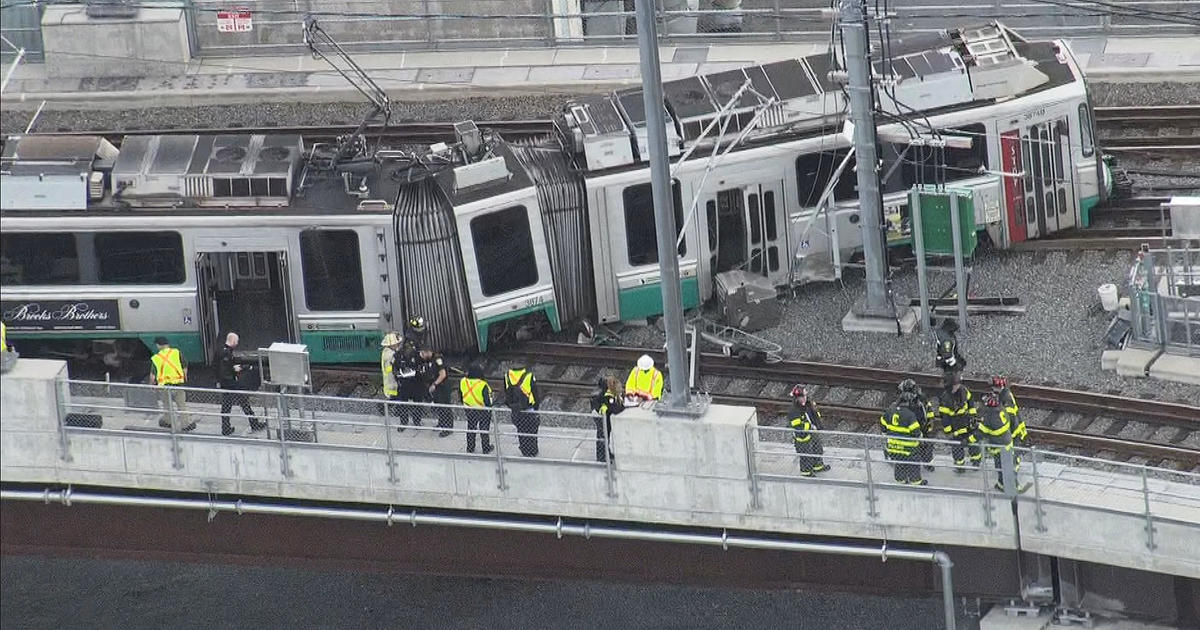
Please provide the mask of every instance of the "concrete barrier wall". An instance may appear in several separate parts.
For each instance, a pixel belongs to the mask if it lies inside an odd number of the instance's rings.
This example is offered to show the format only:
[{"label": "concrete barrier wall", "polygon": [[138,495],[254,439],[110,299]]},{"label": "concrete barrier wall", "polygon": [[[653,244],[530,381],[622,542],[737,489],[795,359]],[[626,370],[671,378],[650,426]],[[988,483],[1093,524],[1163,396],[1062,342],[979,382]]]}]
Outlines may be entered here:
[{"label": "concrete barrier wall", "polygon": [[418,506],[745,529],[802,534],[1000,548],[1018,548],[1071,558],[1200,578],[1200,517],[1179,523],[1157,523],[1159,547],[1149,550],[1138,530],[1146,521],[1136,515],[1112,515],[1079,506],[1045,506],[1045,532],[1033,531],[1033,519],[1022,501],[1019,522],[1003,495],[984,497],[967,491],[874,484],[872,504],[862,484],[806,479],[761,481],[756,502],[749,473],[747,441],[757,421],[754,409],[714,405],[703,419],[663,418],[639,408],[614,416],[615,496],[610,496],[605,466],[587,461],[556,462],[505,458],[505,488],[501,488],[495,459],[461,454],[396,454],[396,483],[389,479],[388,455],[380,449],[341,449],[289,442],[286,475],[279,442],[263,439],[233,439],[193,434],[179,437],[177,466],[170,434],[99,430],[69,431],[70,462],[60,458],[54,380],[64,375],[62,363],[21,359],[15,371],[3,377],[3,420],[0,435],[0,478],[5,482],[42,482]]},{"label": "concrete barrier wall", "polygon": [[191,57],[184,11],[178,8],[142,8],[135,18],[89,18],[81,5],[50,5],[41,18],[46,73],[52,77],[132,77],[185,74]]}]

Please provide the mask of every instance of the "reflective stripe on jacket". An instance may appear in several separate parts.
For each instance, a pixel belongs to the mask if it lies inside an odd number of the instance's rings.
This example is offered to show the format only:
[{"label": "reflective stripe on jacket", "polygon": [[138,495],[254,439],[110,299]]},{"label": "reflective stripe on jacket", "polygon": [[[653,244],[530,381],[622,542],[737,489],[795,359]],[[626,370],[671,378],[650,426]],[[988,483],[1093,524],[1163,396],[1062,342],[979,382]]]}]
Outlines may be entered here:
[{"label": "reflective stripe on jacket", "polygon": [[987,447],[988,454],[994,455],[1002,450],[1011,450],[1013,446],[1013,437],[1011,431],[1011,423],[1006,413],[1001,408],[986,408],[976,427],[976,434],[971,436],[971,442],[983,442]]},{"label": "reflective stripe on jacket", "polygon": [[383,349],[381,353],[381,367],[383,382],[383,390],[385,395],[390,396],[397,396],[399,393],[398,383],[394,374],[394,362],[396,351],[389,347]]},{"label": "reflective stripe on jacket", "polygon": [[161,385],[174,385],[183,384],[185,380],[185,375],[180,352],[177,348],[167,347],[152,356],[152,362],[156,370],[156,384]]},{"label": "reflective stripe on jacket", "polygon": [[794,443],[808,443],[813,437],[811,431],[819,429],[818,423],[820,418],[820,414],[814,406],[796,407],[794,404],[790,416],[790,425],[794,431]]},{"label": "reflective stripe on jacket", "polygon": [[969,390],[962,388],[963,395],[960,396],[948,391],[944,393],[939,402],[938,413],[947,421],[943,421],[943,432],[959,439],[970,431],[971,422],[978,412]]},{"label": "reflective stripe on jacket", "polygon": [[880,420],[882,430],[888,437],[886,444],[887,453],[904,457],[912,456],[920,443],[917,438],[921,430],[921,421],[909,408],[893,407],[882,414]]},{"label": "reflective stripe on jacket", "polygon": [[490,387],[485,379],[477,379],[465,377],[460,380],[460,392],[463,404],[470,407],[483,407],[490,405],[491,393]]}]

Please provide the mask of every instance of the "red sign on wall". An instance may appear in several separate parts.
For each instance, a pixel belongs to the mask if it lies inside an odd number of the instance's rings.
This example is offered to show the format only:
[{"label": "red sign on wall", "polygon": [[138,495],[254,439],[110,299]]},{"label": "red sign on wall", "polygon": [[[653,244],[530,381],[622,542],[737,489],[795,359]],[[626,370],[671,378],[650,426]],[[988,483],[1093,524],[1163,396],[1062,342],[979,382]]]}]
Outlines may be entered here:
[{"label": "red sign on wall", "polygon": [[221,10],[217,12],[217,28],[219,32],[237,33],[252,32],[252,23],[251,10],[244,8],[227,10]]}]

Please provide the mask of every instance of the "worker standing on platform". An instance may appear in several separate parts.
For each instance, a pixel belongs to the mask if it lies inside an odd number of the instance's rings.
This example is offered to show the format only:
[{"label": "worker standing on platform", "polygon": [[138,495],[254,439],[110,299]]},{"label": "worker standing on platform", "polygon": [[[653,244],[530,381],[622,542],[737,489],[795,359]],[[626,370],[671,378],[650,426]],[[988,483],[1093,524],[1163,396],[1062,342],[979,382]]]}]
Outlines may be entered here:
[{"label": "worker standing on platform", "polygon": [[921,418],[912,409],[898,402],[883,412],[880,419],[882,431],[887,437],[885,445],[885,457],[894,462],[894,478],[899,483],[926,486],[928,481],[922,478],[920,464],[916,460],[920,443],[918,439],[921,431]]},{"label": "worker standing on platform", "polygon": [[259,431],[266,427],[267,422],[261,422],[257,419],[245,393],[240,393],[244,388],[239,380],[243,367],[235,358],[234,351],[239,343],[239,336],[234,332],[229,332],[219,358],[218,371],[218,384],[222,390],[221,407],[222,435],[230,435],[234,432],[229,415],[233,406],[237,405],[248,419],[251,431]]},{"label": "worker standing on platform", "polygon": [[935,352],[935,365],[942,370],[944,374],[963,371],[967,363],[965,357],[961,354],[956,334],[959,326],[951,319],[945,319],[942,324],[935,332],[936,347]]},{"label": "worker standing on platform", "polygon": [[380,364],[382,376],[382,389],[385,399],[389,401],[395,401],[399,399],[399,385],[395,373],[395,359],[403,340],[397,332],[393,331],[386,334],[381,341],[381,353]]},{"label": "worker standing on platform", "polygon": [[[196,423],[188,421],[188,416],[186,412],[186,391],[182,389],[186,381],[187,369],[182,360],[180,350],[170,347],[168,339],[161,336],[154,340],[159,351],[150,358],[155,369],[152,375],[154,384],[168,389],[168,403],[174,403],[178,424],[182,426],[182,431],[188,432],[196,429]],[[168,418],[160,419],[159,426],[166,428],[173,428],[169,419],[171,415],[168,410]]]},{"label": "worker standing on platform", "polygon": [[[984,404],[980,418],[972,437],[972,441],[983,445],[987,455],[991,456],[998,474],[998,480],[995,486],[998,491],[1004,491],[1001,453],[1006,451],[1013,452],[1013,436],[1011,430],[1011,422],[1001,405],[999,398],[994,394],[989,393],[983,397]],[[1017,457],[1013,457],[1014,473],[1018,464]]]},{"label": "worker standing on platform", "polygon": [[1009,386],[1007,377],[998,374],[991,377],[992,393],[996,395],[1002,408],[1012,425],[1012,435],[1016,446],[1025,447],[1029,444],[1026,424],[1019,414],[1019,406]]},{"label": "worker standing on platform", "polygon": [[625,384],[625,396],[637,399],[641,401],[661,400],[664,383],[663,374],[655,368],[653,359],[648,355],[642,355],[638,360],[636,366],[630,373]]},{"label": "worker standing on platform", "polygon": [[596,430],[596,462],[604,462],[606,454],[611,462],[613,457],[609,443],[612,433],[611,415],[623,412],[624,406],[621,401],[621,395],[616,378],[611,376],[600,378],[597,384],[597,390],[590,399],[591,409],[598,414],[594,419]]},{"label": "worker standing on platform", "polygon": [[[920,438],[925,439],[934,437],[933,428],[933,422],[936,415],[936,411],[932,404],[926,399],[921,389],[913,379],[906,379],[899,384],[899,392],[898,403],[910,409],[921,421]],[[927,464],[927,468],[932,471],[933,467],[928,465],[932,460],[933,450],[933,444],[923,440],[918,447],[913,460]]]},{"label": "worker standing on platform", "polygon": [[512,421],[518,432],[518,440],[522,456],[533,457],[539,453],[537,434],[539,429],[540,419],[536,413],[541,401],[540,388],[532,372],[521,364],[515,364],[505,375],[505,403],[512,412]]},{"label": "worker standing on platform", "polygon": [[466,376],[460,380],[460,393],[462,404],[468,408],[465,413],[467,425],[466,450],[470,453],[475,453],[476,434],[479,434],[482,453],[487,455],[493,451],[490,436],[493,400],[490,386],[485,379],[483,367],[477,362],[472,362],[468,367]]},{"label": "worker standing on platform", "polygon": [[815,403],[809,399],[806,387],[797,383],[790,391],[792,401],[788,416],[790,425],[793,429],[793,442],[796,453],[802,455],[798,459],[801,476],[812,476],[816,473],[828,470],[829,466],[824,463],[822,458],[823,448],[820,435],[814,432],[820,430],[820,414]]},{"label": "worker standing on platform", "polygon": [[[396,379],[399,400],[408,403],[424,402],[428,391],[422,384],[418,372],[420,365],[420,357],[418,348],[411,337],[404,337],[393,357],[393,375]],[[414,426],[421,426],[422,411],[420,407],[410,404],[400,404],[399,409],[399,424],[398,431],[403,432],[411,419]]]},{"label": "worker standing on platform", "polygon": [[942,420],[943,432],[946,437],[958,441],[951,449],[956,468],[955,472],[960,474],[966,471],[961,467],[966,465],[969,452],[971,462],[978,465],[981,458],[978,447],[971,444],[970,438],[975,424],[978,412],[971,393],[962,383],[961,372],[954,371],[947,374],[946,387],[939,400],[938,414]]},{"label": "worker standing on platform", "polygon": [[[422,349],[419,353],[419,373],[426,401],[442,405],[449,405],[451,401],[451,393],[447,384],[448,374],[442,353],[426,349]],[[437,417],[437,425],[441,430],[438,436],[443,437],[451,435],[453,426],[453,410],[447,407],[437,407],[434,412]]]}]

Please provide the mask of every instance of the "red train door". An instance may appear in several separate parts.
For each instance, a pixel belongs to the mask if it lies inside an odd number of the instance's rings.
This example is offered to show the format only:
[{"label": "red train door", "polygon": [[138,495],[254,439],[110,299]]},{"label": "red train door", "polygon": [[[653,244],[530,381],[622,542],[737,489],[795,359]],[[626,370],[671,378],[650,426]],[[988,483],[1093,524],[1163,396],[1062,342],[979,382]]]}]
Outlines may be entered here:
[{"label": "red train door", "polygon": [[1011,130],[1001,134],[1001,147],[1004,188],[1009,244],[1027,240],[1025,199],[1021,174],[1023,170],[1021,151],[1020,130]]}]

